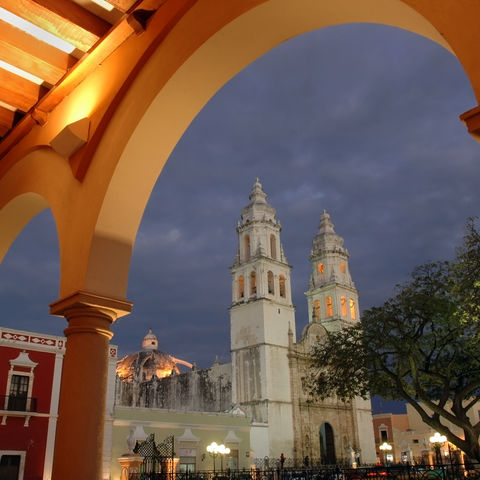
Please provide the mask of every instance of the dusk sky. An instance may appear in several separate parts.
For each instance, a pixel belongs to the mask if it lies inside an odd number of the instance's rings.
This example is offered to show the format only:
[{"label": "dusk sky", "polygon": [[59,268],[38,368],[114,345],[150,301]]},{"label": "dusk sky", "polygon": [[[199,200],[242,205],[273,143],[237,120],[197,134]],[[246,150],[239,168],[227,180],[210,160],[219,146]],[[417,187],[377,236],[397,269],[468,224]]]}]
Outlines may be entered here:
[{"label": "dusk sky", "polygon": [[[236,225],[257,176],[282,222],[282,244],[292,269],[292,292],[297,311],[297,337],[307,323],[305,292],[308,288],[310,247],[323,209],[327,209],[350,254],[350,268],[362,309],[382,304],[418,264],[454,257],[454,248],[460,245],[467,217],[480,215],[480,147],[457,117],[478,104],[462,67],[454,56],[431,41],[402,30],[377,25],[357,24],[326,28],[290,40],[254,62],[223,87],[198,115],[175,149],[156,184],[138,233],[131,265],[128,299],[134,303],[133,313],[113,325],[120,356],[138,350],[149,327],[158,335],[160,349],[202,367],[210,366],[218,354],[222,362],[229,362],[229,308],[231,301],[231,280],[229,270],[237,248]],[[61,335],[67,321],[49,315],[48,304],[58,299],[58,250],[53,217],[48,210],[36,217],[17,239],[0,267],[1,326]]]}]

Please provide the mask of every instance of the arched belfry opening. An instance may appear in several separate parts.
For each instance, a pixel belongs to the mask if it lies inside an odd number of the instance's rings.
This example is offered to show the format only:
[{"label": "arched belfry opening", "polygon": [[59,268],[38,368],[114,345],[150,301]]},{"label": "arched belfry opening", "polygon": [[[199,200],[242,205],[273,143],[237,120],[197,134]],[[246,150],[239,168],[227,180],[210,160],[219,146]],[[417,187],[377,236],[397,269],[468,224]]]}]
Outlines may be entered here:
[{"label": "arched belfry opening", "polygon": [[275,260],[277,259],[276,239],[275,236],[275,235],[271,234],[270,237],[270,250],[271,258]]}]

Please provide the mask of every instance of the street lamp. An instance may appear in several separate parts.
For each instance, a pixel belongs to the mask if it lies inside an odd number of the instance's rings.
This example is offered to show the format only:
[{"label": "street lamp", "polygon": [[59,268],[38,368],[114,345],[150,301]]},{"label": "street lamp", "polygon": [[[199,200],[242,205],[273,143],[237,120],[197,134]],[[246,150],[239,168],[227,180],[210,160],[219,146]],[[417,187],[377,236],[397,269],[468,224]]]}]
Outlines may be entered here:
[{"label": "street lamp", "polygon": [[383,444],[379,446],[379,449],[383,452],[384,456],[385,465],[388,466],[387,452],[391,451],[392,450],[392,446],[386,442],[383,443]]},{"label": "street lamp", "polygon": [[228,455],[230,452],[230,448],[226,447],[223,444],[219,445],[215,442],[213,442],[209,445],[208,445],[206,449],[209,454],[213,457],[213,473],[215,477],[215,460],[216,458],[220,453],[221,457],[221,470],[223,473],[223,457],[224,455]]},{"label": "street lamp", "polygon": [[436,458],[436,463],[441,465],[442,461],[440,450],[441,446],[447,439],[445,435],[441,435],[437,432],[435,432],[435,434],[429,438],[430,443],[432,444],[434,449]]}]

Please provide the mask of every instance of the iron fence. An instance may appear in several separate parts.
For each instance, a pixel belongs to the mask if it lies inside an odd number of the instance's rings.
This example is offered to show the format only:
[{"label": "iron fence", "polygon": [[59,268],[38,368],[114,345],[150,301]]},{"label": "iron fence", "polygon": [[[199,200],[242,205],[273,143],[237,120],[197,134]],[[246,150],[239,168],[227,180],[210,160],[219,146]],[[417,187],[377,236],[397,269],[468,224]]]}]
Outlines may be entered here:
[{"label": "iron fence", "polygon": [[480,464],[465,464],[449,463],[434,465],[416,465],[404,464],[384,466],[379,465],[354,468],[339,465],[303,468],[254,468],[250,470],[226,470],[222,472],[205,471],[189,472],[136,473],[130,475],[129,480],[466,480],[480,480]]}]

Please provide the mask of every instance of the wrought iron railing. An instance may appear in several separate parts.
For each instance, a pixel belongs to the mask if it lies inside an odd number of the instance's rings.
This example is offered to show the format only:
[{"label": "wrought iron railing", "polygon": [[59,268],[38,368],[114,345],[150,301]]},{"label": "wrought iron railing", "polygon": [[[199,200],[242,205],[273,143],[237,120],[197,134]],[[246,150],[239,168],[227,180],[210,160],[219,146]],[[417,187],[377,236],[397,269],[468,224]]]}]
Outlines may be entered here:
[{"label": "wrought iron railing", "polygon": [[32,397],[28,397],[9,395],[0,395],[0,409],[11,411],[30,412],[37,412],[37,398]]},{"label": "wrought iron railing", "polygon": [[245,469],[241,470],[208,471],[168,473],[146,474],[131,474],[128,480],[466,480],[480,480],[480,464],[461,464],[448,462],[443,464],[427,465],[416,465],[404,464],[384,466],[368,466],[353,468],[342,466],[328,466],[304,468],[254,468],[250,470]]}]

